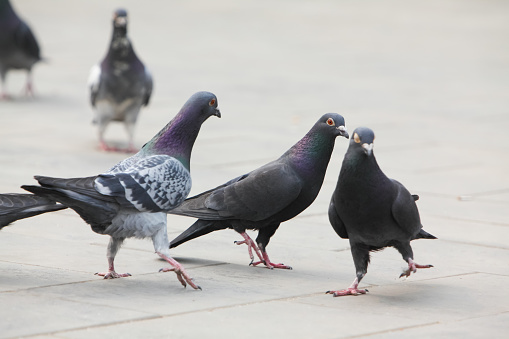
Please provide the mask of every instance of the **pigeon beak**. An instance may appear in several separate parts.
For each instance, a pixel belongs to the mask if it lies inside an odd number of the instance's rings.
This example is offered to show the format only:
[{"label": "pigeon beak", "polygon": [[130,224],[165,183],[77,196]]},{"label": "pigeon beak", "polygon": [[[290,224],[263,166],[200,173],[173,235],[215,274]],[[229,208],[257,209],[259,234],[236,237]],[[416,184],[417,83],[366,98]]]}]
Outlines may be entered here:
[{"label": "pigeon beak", "polygon": [[349,135],[345,126],[339,126],[336,128],[340,131],[340,135],[348,139],[349,139]]},{"label": "pigeon beak", "polygon": [[127,18],[125,17],[116,17],[115,19],[115,23],[117,27],[125,27],[127,24]]},{"label": "pigeon beak", "polygon": [[220,110],[216,108],[215,110],[215,114],[213,114],[219,118],[221,118],[221,114]]},{"label": "pigeon beak", "polygon": [[373,147],[373,143],[369,144],[365,143],[361,145],[363,146],[362,147],[366,155],[370,156],[372,153]]}]

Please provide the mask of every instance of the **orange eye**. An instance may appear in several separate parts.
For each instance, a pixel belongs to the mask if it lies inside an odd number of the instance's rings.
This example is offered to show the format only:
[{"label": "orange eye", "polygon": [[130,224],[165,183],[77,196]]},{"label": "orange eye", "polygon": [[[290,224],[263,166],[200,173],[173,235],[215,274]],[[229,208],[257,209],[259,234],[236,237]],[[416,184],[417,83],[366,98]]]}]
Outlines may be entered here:
[{"label": "orange eye", "polygon": [[334,126],[335,124],[334,120],[331,118],[330,118],[325,122],[330,126]]},{"label": "orange eye", "polygon": [[356,143],[360,143],[361,142],[360,138],[356,132],[354,135],[354,140]]},{"label": "orange eye", "polygon": [[213,99],[209,102],[209,106],[213,106],[216,102],[216,101],[217,100]]}]

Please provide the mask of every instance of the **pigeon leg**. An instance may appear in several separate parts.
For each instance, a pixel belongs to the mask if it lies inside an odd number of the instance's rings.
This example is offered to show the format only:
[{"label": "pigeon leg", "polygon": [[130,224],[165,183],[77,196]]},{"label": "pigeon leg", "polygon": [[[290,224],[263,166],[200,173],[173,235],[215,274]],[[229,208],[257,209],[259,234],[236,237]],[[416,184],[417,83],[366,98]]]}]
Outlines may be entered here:
[{"label": "pigeon leg", "polygon": [[400,278],[404,276],[407,277],[409,277],[412,272],[415,273],[416,273],[417,269],[430,268],[434,266],[432,265],[420,265],[416,263],[410,258],[407,260],[408,264],[408,269],[401,273]]},{"label": "pigeon leg", "polygon": [[333,294],[334,297],[350,295],[354,295],[365,294],[369,291],[366,289],[358,289],[358,285],[360,280],[356,277],[352,284],[346,289],[342,290],[332,291],[334,290],[327,291],[326,294]]},{"label": "pigeon leg", "polygon": [[262,263],[269,269],[277,268],[282,269],[292,269],[292,267],[282,264],[283,263],[276,264],[270,261],[266,249],[271,237],[273,236],[279,226],[279,222],[260,229],[257,237],[256,241],[261,252],[263,258],[260,258],[260,261],[252,263],[249,265],[256,266]]},{"label": "pigeon leg", "polygon": [[262,263],[265,264],[266,267],[270,269],[276,268],[281,269],[287,269],[292,270],[292,267],[287,265],[285,265],[282,263],[277,264],[271,262],[266,251],[262,251],[263,260],[257,262],[253,262],[249,265],[256,266]]},{"label": "pigeon leg", "polygon": [[[135,147],[134,146],[134,135],[135,121],[127,121],[125,122],[125,126],[128,136],[128,146],[125,150],[126,153],[136,153],[137,151]],[[136,113],[135,117],[137,115]]]},{"label": "pigeon leg", "polygon": [[31,71],[28,71],[27,76],[27,78],[24,93],[26,97],[32,96],[31,97],[35,96],[34,95],[33,86],[32,76]]},{"label": "pigeon leg", "polygon": [[5,82],[5,74],[2,72],[0,75],[1,84],[0,99],[3,100],[10,100],[11,98],[11,97],[7,92],[7,90]]},{"label": "pigeon leg", "polygon": [[114,147],[108,146],[105,141],[101,138],[100,141],[100,146],[101,150],[108,152],[116,152],[121,151],[118,148]]},{"label": "pigeon leg", "polygon": [[254,249],[255,252],[260,260],[263,261],[263,258],[256,244],[249,236],[246,232],[242,232],[241,234],[239,231],[240,235],[246,240],[240,241],[235,241],[234,243],[238,245],[245,244],[247,244],[248,248],[248,252],[251,260],[250,266],[252,264],[254,260],[254,256],[252,250]]},{"label": "pigeon leg", "polygon": [[98,272],[94,274],[97,275],[102,276],[106,279],[112,279],[131,276],[132,275],[128,273],[120,274],[115,272],[114,265],[114,259],[124,240],[124,238],[115,238],[111,237],[108,245],[107,254],[109,267],[107,272]]},{"label": "pigeon leg", "polygon": [[126,153],[136,153],[138,151],[135,147],[132,141],[130,141],[127,148],[125,150]]},{"label": "pigeon leg", "polygon": [[333,291],[327,291],[326,294],[333,294],[334,297],[340,296],[351,295],[365,294],[369,290],[362,289],[358,289],[358,285],[363,278],[367,272],[367,268],[369,263],[369,248],[363,244],[352,242],[350,239],[351,251],[356,271],[356,277],[352,284],[348,288],[343,290]]},{"label": "pigeon leg", "polygon": [[156,252],[159,256],[168,262],[169,264],[173,266],[173,268],[164,268],[160,269],[160,272],[165,272],[174,271],[177,275],[178,280],[179,280],[184,287],[186,287],[187,283],[192,287],[195,289],[200,289],[201,291],[201,287],[195,284],[192,280],[192,279],[187,273],[184,269],[183,266],[174,259],[160,252]]}]

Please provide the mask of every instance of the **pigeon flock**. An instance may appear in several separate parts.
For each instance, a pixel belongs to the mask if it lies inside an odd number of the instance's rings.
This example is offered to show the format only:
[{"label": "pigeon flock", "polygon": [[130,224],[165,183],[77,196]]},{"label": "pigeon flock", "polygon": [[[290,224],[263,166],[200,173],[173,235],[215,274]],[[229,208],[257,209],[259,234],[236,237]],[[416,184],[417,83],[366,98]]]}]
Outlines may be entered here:
[{"label": "pigeon flock", "polygon": [[[366,127],[356,128],[350,138],[343,116],[333,112],[322,115],[305,135],[279,158],[210,190],[189,198],[191,187],[190,160],[193,147],[203,123],[211,116],[221,117],[216,95],[204,91],[193,94],[169,123],[136,153],[133,141],[134,129],[140,109],[149,103],[153,86],[151,74],[135,53],[127,34],[127,10],[119,9],[113,13],[113,33],[107,53],[103,60],[92,68],[89,79],[90,101],[95,113],[94,123],[98,125],[99,142],[102,150],[134,153],[105,172],[88,177],[66,178],[35,176],[38,184],[20,186],[30,193],[14,193],[0,194],[0,229],[17,220],[69,208],[75,211],[97,233],[111,236],[107,249],[108,270],[96,274],[107,279],[127,277],[131,274],[115,272],[115,256],[126,238],[151,238],[156,254],[171,266],[160,271],[173,271],[182,285],[201,290],[181,264],[170,256],[169,249],[217,230],[233,229],[243,238],[235,244],[246,244],[252,267],[263,264],[266,268],[292,269],[287,265],[271,261],[267,253],[268,243],[281,224],[297,216],[311,205],[320,192],[337,137],[341,136],[350,139],[328,210],[330,224],[339,237],[348,239],[357,276],[347,289],[326,291],[333,296],[366,294],[367,290],[357,287],[367,272],[371,252],[394,246],[409,266],[399,277],[408,277],[418,269],[434,267],[415,263],[410,241],[417,239],[437,239],[423,229],[416,203],[419,197],[410,193],[401,183],[386,176],[379,167],[373,152],[374,131]],[[27,70],[26,95],[33,95],[31,67],[41,59],[39,47],[31,30],[16,14],[8,0],[0,0],[0,73],[2,84],[1,99],[9,98],[5,83],[6,73],[13,68]],[[128,147],[123,149],[107,145],[104,139],[105,130],[112,120],[124,123],[128,136]],[[167,214],[181,215],[197,219],[191,226],[170,242],[167,233]],[[254,241],[245,230],[258,230],[258,235]]]}]

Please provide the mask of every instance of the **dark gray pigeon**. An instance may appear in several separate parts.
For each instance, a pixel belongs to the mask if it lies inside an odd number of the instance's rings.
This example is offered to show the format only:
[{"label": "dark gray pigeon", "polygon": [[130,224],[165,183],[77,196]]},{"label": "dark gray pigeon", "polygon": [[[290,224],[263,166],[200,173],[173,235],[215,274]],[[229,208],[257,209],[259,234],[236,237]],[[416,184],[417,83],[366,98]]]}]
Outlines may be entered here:
[{"label": "dark gray pigeon", "polygon": [[370,251],[376,251],[388,247],[394,247],[399,251],[408,264],[408,268],[401,276],[408,276],[419,268],[429,268],[433,265],[418,265],[413,260],[413,252],[410,244],[411,240],[422,238],[435,239],[435,237],[423,230],[415,201],[419,196],[412,196],[402,184],[395,180],[387,178],[379,167],[373,153],[374,132],[370,128],[360,127],[355,130],[342,164],[337,185],[331,200],[328,213],[330,221],[335,231],[341,238],[349,239],[356,272],[356,278],[350,287],[344,290],[326,292],[336,296],[365,294],[368,290],[358,289],[358,285],[367,272],[367,268],[370,258]]},{"label": "dark gray pigeon", "polygon": [[[136,152],[133,141],[135,124],[141,107],[148,105],[151,95],[153,86],[152,75],[137,56],[127,35],[127,11],[120,9],[114,12],[113,21],[113,32],[111,42],[107,54],[100,64],[93,66],[89,78],[90,98],[91,104],[95,111],[94,123],[98,125],[100,147],[106,151],[119,151]],[[123,122],[128,133],[128,149],[120,149],[107,145],[104,139],[104,134],[108,124],[113,121]]]},{"label": "dark gray pigeon", "polygon": [[27,79],[25,89],[25,95],[33,95],[33,89],[31,73],[32,67],[35,63],[41,60],[39,46],[29,26],[17,16],[8,0],[0,0],[0,78],[2,86],[0,96],[0,98],[8,98],[5,81],[7,72],[13,69],[21,69],[27,71]]},{"label": "dark gray pigeon", "polygon": [[91,226],[95,233],[111,235],[107,253],[109,268],[107,273],[97,273],[105,278],[116,278],[129,276],[130,274],[117,274],[114,268],[114,258],[124,240],[129,237],[144,238],[151,237],[156,253],[174,267],[163,271],[175,271],[179,280],[185,287],[187,282],[195,289],[199,288],[191,279],[180,264],[170,257],[166,214],[185,200],[191,188],[190,165],[191,151],[203,122],[212,115],[220,117],[217,100],[214,94],[207,92],[199,92],[192,96],[173,119],[136,154],[122,161],[106,172],[92,177],[65,179],[35,176],[41,186],[21,186],[25,189],[35,194],[53,199],[74,210]]},{"label": "dark gray pigeon", "polygon": [[[266,249],[267,245],[281,223],[295,217],[309,206],[319,193],[334,146],[335,138],[340,135],[348,138],[343,116],[331,112],[322,116],[305,136],[279,158],[251,172],[236,178],[218,187],[186,200],[182,205],[169,213],[200,218],[196,222],[171,242],[171,247],[175,247],[187,241],[213,231],[230,228],[240,233],[244,240],[236,243],[247,244],[252,265],[264,264],[269,268],[291,269],[291,267],[283,264],[276,264],[270,261]],[[256,244],[246,232],[246,229],[258,229]],[[254,263],[253,249],[260,260]]]},{"label": "dark gray pigeon", "polygon": [[13,193],[11,194],[0,194],[0,229],[17,220],[30,217],[44,213],[59,210],[67,208],[61,204],[57,204],[53,201],[47,198],[29,194],[17,194]]}]

